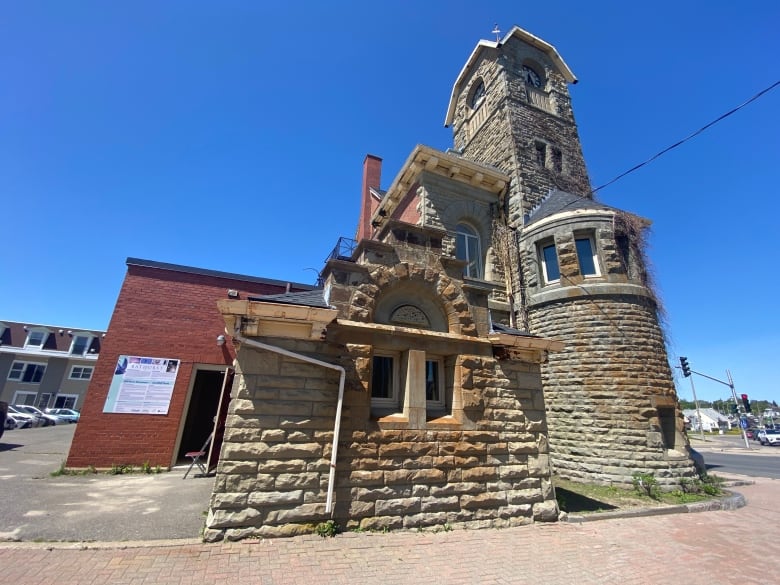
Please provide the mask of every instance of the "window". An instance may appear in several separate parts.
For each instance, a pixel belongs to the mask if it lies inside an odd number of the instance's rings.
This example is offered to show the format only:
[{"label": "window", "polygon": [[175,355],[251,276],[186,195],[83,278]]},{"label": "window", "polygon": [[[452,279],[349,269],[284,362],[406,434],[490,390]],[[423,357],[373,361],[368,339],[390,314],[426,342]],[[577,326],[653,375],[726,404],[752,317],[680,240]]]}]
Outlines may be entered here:
[{"label": "window", "polygon": [[544,142],[535,141],[535,151],[536,163],[538,166],[543,168],[546,167],[546,154],[547,146]]},{"label": "window", "polygon": [[24,347],[36,347],[41,348],[44,344],[49,333],[41,330],[33,330],[28,333],[26,342]]},{"label": "window", "polygon": [[474,87],[473,91],[469,100],[469,105],[472,109],[476,109],[480,106],[483,101],[485,97],[486,92],[484,82],[481,80],[479,80]]},{"label": "window", "polygon": [[372,361],[371,384],[371,400],[373,405],[389,407],[392,406],[398,406],[398,385],[397,360],[395,355],[385,354],[375,354]]},{"label": "window", "polygon": [[597,260],[593,240],[589,235],[582,237],[575,237],[575,244],[580,272],[582,276],[599,276]]},{"label": "window", "polygon": [[14,394],[13,403],[15,405],[34,405],[36,400],[37,395],[33,392],[17,392]]},{"label": "window", "polygon": [[439,359],[427,359],[425,363],[426,403],[427,407],[439,408],[443,408],[445,404],[444,397],[444,391],[442,371],[442,361]]},{"label": "window", "polygon": [[14,362],[9,372],[8,379],[26,383],[39,383],[41,380],[45,371],[45,365],[41,364],[21,362]]},{"label": "window", "polygon": [[81,366],[73,366],[71,370],[69,378],[72,379],[86,380],[90,380],[93,372],[93,367]]},{"label": "window", "polygon": [[54,408],[75,409],[76,401],[78,397],[77,395],[56,395]]},{"label": "window", "polygon": [[555,244],[554,241],[541,246],[540,258],[542,266],[542,271],[544,278],[546,284],[560,280],[560,272]]},{"label": "window", "polygon": [[464,271],[464,276],[474,278],[482,278],[481,248],[479,236],[474,228],[464,223],[459,223],[456,227],[456,257],[467,262]]},{"label": "window", "polygon": [[70,354],[80,355],[84,355],[88,348],[91,341],[91,337],[83,335],[75,335],[72,343],[71,350]]}]

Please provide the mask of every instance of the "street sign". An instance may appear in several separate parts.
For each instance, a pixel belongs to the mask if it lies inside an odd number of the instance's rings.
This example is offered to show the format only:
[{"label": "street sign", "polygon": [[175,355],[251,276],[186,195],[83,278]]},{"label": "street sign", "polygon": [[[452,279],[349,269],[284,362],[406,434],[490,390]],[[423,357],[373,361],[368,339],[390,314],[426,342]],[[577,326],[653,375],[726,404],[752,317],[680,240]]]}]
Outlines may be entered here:
[{"label": "street sign", "polygon": [[740,420],[740,427],[744,429],[747,429],[748,427],[748,423],[747,419],[743,418],[741,419]]}]

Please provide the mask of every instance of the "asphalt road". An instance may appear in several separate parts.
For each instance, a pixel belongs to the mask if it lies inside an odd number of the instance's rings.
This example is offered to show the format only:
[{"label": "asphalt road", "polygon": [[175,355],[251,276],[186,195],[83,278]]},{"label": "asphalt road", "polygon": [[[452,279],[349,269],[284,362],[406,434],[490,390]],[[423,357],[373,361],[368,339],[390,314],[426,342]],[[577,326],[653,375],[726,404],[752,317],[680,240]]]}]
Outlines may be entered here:
[{"label": "asphalt road", "polygon": [[125,541],[199,538],[213,485],[214,478],[182,478],[185,468],[159,474],[97,475],[74,476],[68,475],[52,476],[65,461],[76,425],[57,426],[7,431],[0,440],[0,491],[3,501],[0,507],[0,540],[49,541]]}]

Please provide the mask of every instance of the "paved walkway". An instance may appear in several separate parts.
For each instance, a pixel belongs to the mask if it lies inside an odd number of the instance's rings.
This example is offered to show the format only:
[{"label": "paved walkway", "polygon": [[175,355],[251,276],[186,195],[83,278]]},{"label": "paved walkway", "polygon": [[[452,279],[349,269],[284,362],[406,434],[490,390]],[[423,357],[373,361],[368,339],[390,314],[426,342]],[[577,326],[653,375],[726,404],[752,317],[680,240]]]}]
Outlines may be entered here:
[{"label": "paved walkway", "polygon": [[218,584],[311,584],[392,583],[396,585],[427,583],[485,585],[517,583],[540,584],[671,584],[701,585],[775,582],[780,572],[780,510],[780,481],[757,479],[755,484],[736,488],[748,500],[748,506],[735,510],[607,520],[577,524],[544,524],[508,529],[433,533],[347,534],[325,539],[312,536],[273,540],[215,544],[175,541],[139,544],[119,543],[96,546],[7,543],[0,544],[0,572],[5,583],[35,584]]}]

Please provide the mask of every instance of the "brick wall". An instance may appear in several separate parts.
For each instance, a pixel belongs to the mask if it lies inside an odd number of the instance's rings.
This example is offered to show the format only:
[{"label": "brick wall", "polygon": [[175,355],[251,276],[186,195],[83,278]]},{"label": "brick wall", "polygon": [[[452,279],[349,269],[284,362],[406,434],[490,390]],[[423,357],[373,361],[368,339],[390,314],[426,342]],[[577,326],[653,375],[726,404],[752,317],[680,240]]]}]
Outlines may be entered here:
[{"label": "brick wall", "polygon": [[[145,462],[166,467],[174,462],[177,437],[185,414],[184,410],[195,364],[231,365],[235,356],[230,341],[219,347],[216,342],[216,337],[224,332],[224,321],[216,306],[217,299],[226,298],[229,289],[238,290],[240,297],[284,292],[284,285],[257,282],[129,264],[128,269],[81,412],[81,419],[77,427],[67,461],[67,467],[109,467],[113,465],[139,465]],[[103,413],[103,408],[119,355],[132,355],[179,359],[181,362],[167,415],[147,415]]]}]

